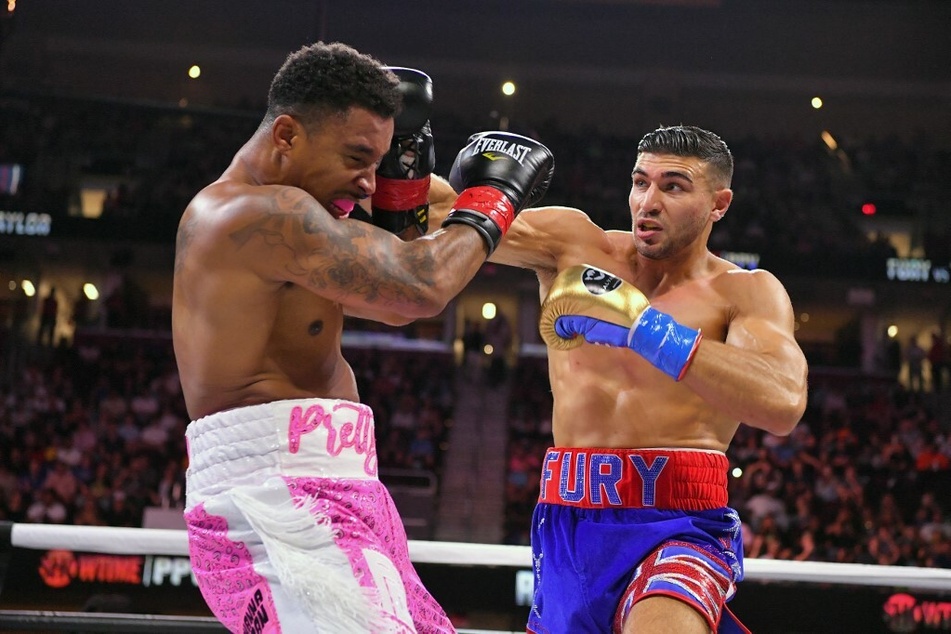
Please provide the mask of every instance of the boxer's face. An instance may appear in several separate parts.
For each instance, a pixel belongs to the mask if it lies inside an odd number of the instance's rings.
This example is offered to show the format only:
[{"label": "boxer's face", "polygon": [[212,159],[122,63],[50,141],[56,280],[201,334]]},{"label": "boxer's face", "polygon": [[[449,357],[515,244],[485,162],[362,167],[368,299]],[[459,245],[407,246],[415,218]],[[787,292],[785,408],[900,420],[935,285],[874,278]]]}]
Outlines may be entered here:
[{"label": "boxer's face", "polygon": [[635,247],[640,254],[651,259],[662,259],[693,245],[705,246],[712,223],[720,219],[725,212],[732,197],[731,190],[718,188],[711,179],[705,162],[697,158],[663,154],[644,153],[639,155],[632,174],[632,185],[629,200],[632,217],[632,230]]},{"label": "boxer's face", "polygon": [[301,128],[297,145],[290,152],[292,163],[292,183],[308,192],[337,218],[346,217],[353,208],[353,203],[371,196],[376,187],[375,171],[384,153],[388,151],[393,132],[393,119],[382,117],[362,108],[353,107],[344,116],[332,115],[324,118],[319,123]]}]

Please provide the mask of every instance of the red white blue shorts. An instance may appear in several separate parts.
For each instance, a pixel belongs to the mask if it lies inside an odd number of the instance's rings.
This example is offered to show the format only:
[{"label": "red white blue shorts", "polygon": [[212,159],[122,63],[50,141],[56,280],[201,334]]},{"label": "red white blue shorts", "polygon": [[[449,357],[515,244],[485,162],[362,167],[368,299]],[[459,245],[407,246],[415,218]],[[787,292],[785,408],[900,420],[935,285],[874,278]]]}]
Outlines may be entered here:
[{"label": "red white blue shorts", "polygon": [[703,616],[714,633],[749,633],[725,606],[743,575],[741,525],[737,512],[726,506],[728,460],[722,452],[673,449],[641,449],[561,448],[549,448],[542,468],[539,500],[534,512],[531,538],[535,581],[534,598],[526,630],[540,634],[620,632],[635,603],[649,596],[668,596],[690,605]]},{"label": "red white blue shorts", "polygon": [[301,634],[314,632],[439,633],[455,631],[443,610],[424,587],[410,561],[406,535],[393,500],[378,478],[372,411],[362,404],[339,400],[309,399],[281,401],[227,411],[191,422],[186,432],[190,462],[186,477],[186,518],[192,567],[200,589],[213,614],[233,633]]}]

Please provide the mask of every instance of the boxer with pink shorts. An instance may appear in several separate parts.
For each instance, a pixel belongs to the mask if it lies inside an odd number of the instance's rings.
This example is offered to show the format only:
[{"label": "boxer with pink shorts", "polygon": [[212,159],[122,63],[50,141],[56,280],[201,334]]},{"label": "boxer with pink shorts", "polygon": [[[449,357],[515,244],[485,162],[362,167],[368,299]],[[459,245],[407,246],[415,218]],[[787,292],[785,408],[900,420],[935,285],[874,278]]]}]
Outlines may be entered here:
[{"label": "boxer with pink shorts", "polygon": [[234,633],[372,633],[454,632],[447,616],[421,583],[410,561],[403,525],[391,497],[378,478],[372,411],[364,405],[344,400],[303,399],[279,401],[221,412],[192,422],[187,431],[190,463],[187,473],[186,517],[192,566],[203,596],[217,618]]}]

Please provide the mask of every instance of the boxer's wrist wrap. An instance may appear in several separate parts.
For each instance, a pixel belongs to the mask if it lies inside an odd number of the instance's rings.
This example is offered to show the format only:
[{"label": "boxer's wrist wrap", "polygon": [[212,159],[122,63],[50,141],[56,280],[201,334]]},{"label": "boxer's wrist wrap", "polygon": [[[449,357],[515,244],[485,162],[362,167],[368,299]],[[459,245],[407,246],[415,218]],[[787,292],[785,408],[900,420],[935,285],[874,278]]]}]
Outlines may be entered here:
[{"label": "boxer's wrist wrap", "polygon": [[429,175],[419,179],[398,179],[383,177],[377,174],[377,188],[373,195],[372,218],[373,224],[399,236],[409,227],[416,227],[420,236],[427,233],[429,205],[428,197],[431,178]]},{"label": "boxer's wrist wrap", "polygon": [[642,356],[659,369],[678,381],[682,379],[694,356],[702,338],[701,331],[692,329],[676,322],[672,317],[651,307],[647,307],[629,331],[627,346]]},{"label": "boxer's wrist wrap", "polygon": [[409,210],[427,204],[431,179],[429,175],[419,179],[399,179],[383,177],[378,174],[376,178],[377,188],[373,195],[373,206],[388,210]]},{"label": "boxer's wrist wrap", "polygon": [[465,190],[460,194],[442,226],[459,223],[471,226],[481,234],[487,245],[489,256],[493,252],[515,218],[515,209],[513,204],[503,192],[491,186],[475,186]]}]

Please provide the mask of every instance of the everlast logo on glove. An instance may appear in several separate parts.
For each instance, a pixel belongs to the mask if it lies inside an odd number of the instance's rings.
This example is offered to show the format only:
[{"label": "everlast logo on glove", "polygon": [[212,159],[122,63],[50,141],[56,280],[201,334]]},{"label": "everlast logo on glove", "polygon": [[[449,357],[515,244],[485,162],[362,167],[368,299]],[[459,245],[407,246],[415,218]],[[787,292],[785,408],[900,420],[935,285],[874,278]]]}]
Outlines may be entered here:
[{"label": "everlast logo on glove", "polygon": [[499,152],[507,155],[516,160],[519,164],[523,164],[524,159],[528,156],[532,148],[528,146],[519,144],[501,139],[487,136],[476,140],[471,152],[484,154],[488,158],[494,158],[487,153],[494,152]]},{"label": "everlast logo on glove", "polygon": [[608,293],[618,288],[621,284],[621,280],[603,271],[593,268],[586,268],[582,275],[582,280],[588,292],[594,295],[600,295]]},{"label": "everlast logo on glove", "polygon": [[554,160],[549,150],[542,144],[530,138],[502,131],[479,133],[470,137],[469,142],[458,154],[450,171],[449,184],[459,195],[442,225],[465,224],[476,230],[485,240],[489,255],[493,252],[521,209],[535,204],[542,198],[550,183],[554,167]]}]

